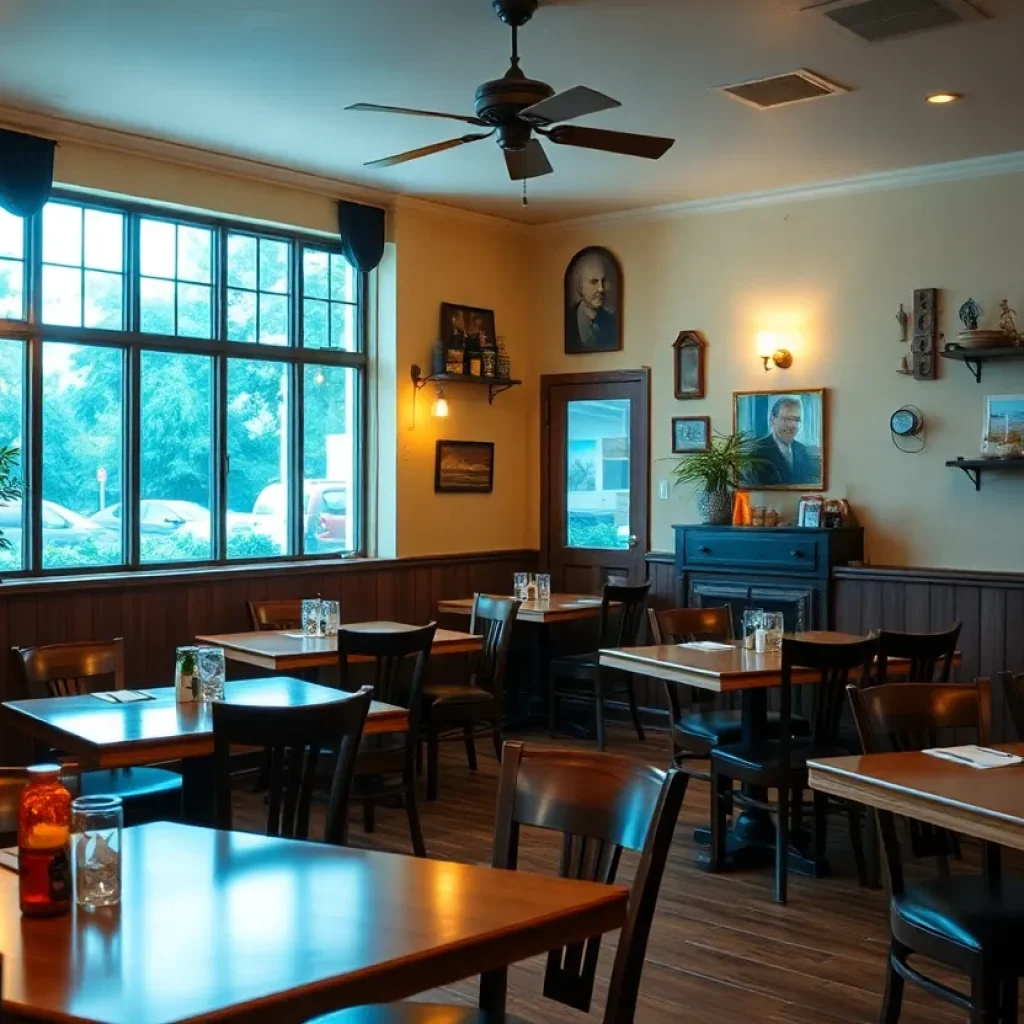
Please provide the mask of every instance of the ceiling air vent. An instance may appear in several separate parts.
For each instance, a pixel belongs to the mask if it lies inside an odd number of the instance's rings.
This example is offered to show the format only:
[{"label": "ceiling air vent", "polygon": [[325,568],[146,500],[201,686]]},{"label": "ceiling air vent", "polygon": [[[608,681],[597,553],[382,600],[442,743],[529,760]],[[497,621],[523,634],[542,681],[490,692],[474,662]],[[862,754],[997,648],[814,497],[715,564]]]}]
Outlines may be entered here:
[{"label": "ceiling air vent", "polygon": [[722,87],[720,91],[756,109],[765,110],[821,98],[850,91],[846,88],[828,80],[806,69],[801,69],[794,72],[768,78]]},{"label": "ceiling air vent", "polygon": [[827,0],[806,5],[805,10],[821,10],[828,19],[867,42],[873,43],[916,34],[938,28],[948,27],[984,18],[984,14],[968,0]]}]

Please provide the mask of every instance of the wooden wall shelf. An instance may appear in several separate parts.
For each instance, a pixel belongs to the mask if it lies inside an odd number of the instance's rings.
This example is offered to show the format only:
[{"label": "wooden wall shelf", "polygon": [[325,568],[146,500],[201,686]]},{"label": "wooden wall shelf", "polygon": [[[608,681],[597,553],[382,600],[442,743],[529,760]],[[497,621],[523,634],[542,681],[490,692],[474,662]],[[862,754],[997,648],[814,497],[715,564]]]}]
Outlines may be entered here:
[{"label": "wooden wall shelf", "polygon": [[974,484],[976,492],[981,490],[981,474],[986,471],[997,471],[1004,472],[1016,470],[1024,472],[1024,457],[1007,459],[998,458],[986,459],[967,459],[961,458],[945,462],[947,467],[961,469]]},{"label": "wooden wall shelf", "polygon": [[994,348],[972,348],[948,347],[940,353],[942,358],[963,362],[975,378],[976,382],[981,383],[982,365],[987,362],[998,363],[1005,360],[1024,359],[1024,345],[1017,345]]},{"label": "wooden wall shelf", "polygon": [[467,384],[488,387],[488,403],[493,405],[493,400],[497,395],[523,383],[520,379],[474,376],[466,374],[451,374],[445,373],[422,376],[420,366],[412,365],[411,370],[411,378],[417,391],[432,383],[444,386],[451,384]]}]

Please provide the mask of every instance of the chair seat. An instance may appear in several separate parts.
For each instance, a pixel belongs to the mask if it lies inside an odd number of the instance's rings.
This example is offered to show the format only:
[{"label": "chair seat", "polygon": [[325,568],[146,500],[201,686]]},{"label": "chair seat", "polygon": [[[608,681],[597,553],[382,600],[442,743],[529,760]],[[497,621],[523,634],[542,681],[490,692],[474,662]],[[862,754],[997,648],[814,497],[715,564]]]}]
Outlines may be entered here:
[{"label": "chair seat", "polygon": [[[780,743],[776,740],[769,740],[763,743],[751,745],[740,743],[716,747],[711,753],[712,761],[722,774],[728,776],[731,769],[746,772],[760,772],[771,774],[778,771],[780,760]],[[807,762],[812,759],[835,756],[844,756],[848,752],[840,747],[827,748],[817,747],[807,738],[797,738],[790,745],[789,763],[791,771],[805,771]]]},{"label": "chair seat", "polygon": [[427,685],[424,689],[424,695],[428,702],[449,702],[453,703],[486,702],[494,700],[493,694],[478,686],[467,684],[451,684],[440,683]]},{"label": "chair seat", "polygon": [[[475,1008],[462,1006],[406,1002],[400,1003],[353,1008],[310,1020],[306,1024],[496,1024],[497,1018]],[[530,1024],[522,1018],[506,1015],[503,1019],[505,1024]]]},{"label": "chair seat", "polygon": [[599,652],[595,651],[572,655],[566,655],[551,659],[549,669],[551,675],[566,678],[570,680],[592,681],[599,667]]},{"label": "chair seat", "polygon": [[[739,743],[742,739],[742,722],[741,711],[710,710],[708,711],[689,711],[683,714],[675,724],[675,731],[683,736],[695,739],[709,747],[714,747]],[[810,735],[810,724],[808,720],[794,716],[791,721],[793,735],[797,737],[806,737]],[[775,712],[768,715],[768,734],[778,736],[779,715]]]},{"label": "chair seat", "polygon": [[891,917],[894,934],[899,935],[902,921],[977,953],[996,958],[1001,964],[1024,965],[1024,949],[1019,941],[1020,923],[1024,918],[1024,879],[1007,877],[994,885],[984,876],[955,876],[910,886],[891,901]]},{"label": "chair seat", "polygon": [[182,778],[178,773],[164,769],[148,767],[133,767],[118,769],[87,771],[81,775],[81,795],[86,796],[117,796],[123,803],[125,825],[143,824],[150,821],[180,818],[181,810]]}]

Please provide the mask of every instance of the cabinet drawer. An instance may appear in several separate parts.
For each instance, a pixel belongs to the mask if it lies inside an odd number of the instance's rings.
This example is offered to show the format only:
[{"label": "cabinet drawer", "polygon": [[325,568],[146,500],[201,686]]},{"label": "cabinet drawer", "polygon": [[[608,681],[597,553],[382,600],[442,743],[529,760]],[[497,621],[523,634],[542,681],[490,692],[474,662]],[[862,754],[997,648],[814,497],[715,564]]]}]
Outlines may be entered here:
[{"label": "cabinet drawer", "polygon": [[797,537],[790,534],[773,534],[769,528],[762,532],[700,532],[686,533],[684,555],[686,565],[693,569],[725,568],[757,573],[816,575],[828,564],[817,537]]}]

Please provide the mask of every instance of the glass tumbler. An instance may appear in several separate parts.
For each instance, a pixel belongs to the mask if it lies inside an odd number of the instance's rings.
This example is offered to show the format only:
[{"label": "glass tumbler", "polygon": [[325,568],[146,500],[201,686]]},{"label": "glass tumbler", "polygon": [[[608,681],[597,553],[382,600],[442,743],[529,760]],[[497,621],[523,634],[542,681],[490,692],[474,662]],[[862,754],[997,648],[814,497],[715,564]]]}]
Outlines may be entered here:
[{"label": "glass tumbler", "polygon": [[547,573],[538,573],[535,578],[537,593],[537,600],[544,602],[550,601],[551,595],[551,575]]},{"label": "glass tumbler", "polygon": [[782,641],[784,630],[784,617],[782,612],[765,612],[761,623],[765,634],[765,653],[776,654],[781,653]]},{"label": "glass tumbler", "polygon": [[198,660],[200,687],[200,698],[204,701],[225,700],[225,684],[226,668],[224,652],[220,647],[201,647],[198,653]]},{"label": "glass tumbler", "polygon": [[319,598],[303,600],[301,607],[301,615],[302,631],[306,636],[313,637],[320,635],[321,621],[321,602]]},{"label": "glass tumbler", "polygon": [[340,606],[338,601],[330,600],[321,600],[320,605],[320,627],[322,636],[333,636],[338,633],[340,620]]},{"label": "glass tumbler", "polygon": [[743,649],[756,650],[756,632],[761,628],[764,611],[760,609],[746,608],[743,612],[742,623]]},{"label": "glass tumbler", "polygon": [[75,900],[78,905],[98,907],[118,904],[121,897],[121,848],[123,817],[121,798],[106,796],[77,797],[71,804],[71,859]]},{"label": "glass tumbler", "polygon": [[525,572],[515,572],[513,579],[514,583],[513,590],[513,595],[517,600],[524,601],[528,599],[529,574]]}]

